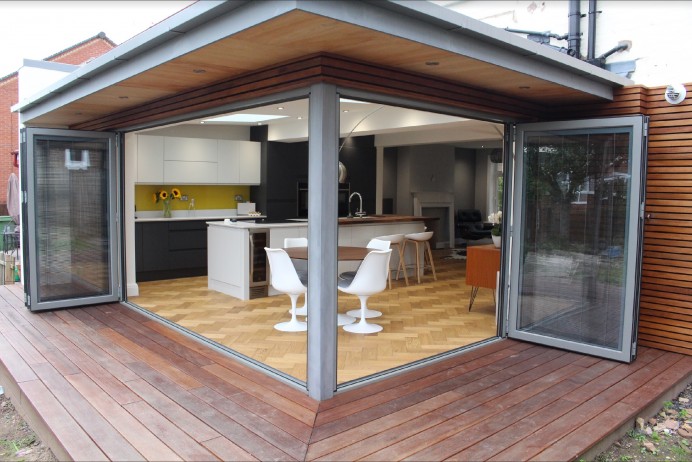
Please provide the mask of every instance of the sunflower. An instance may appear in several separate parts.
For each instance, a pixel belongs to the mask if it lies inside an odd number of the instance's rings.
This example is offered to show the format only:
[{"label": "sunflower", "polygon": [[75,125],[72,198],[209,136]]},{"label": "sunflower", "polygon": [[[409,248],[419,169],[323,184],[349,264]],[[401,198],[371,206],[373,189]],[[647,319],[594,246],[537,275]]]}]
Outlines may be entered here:
[{"label": "sunflower", "polygon": [[180,199],[182,195],[180,190],[176,188],[172,188],[171,193],[173,199]]},{"label": "sunflower", "polygon": [[161,200],[165,200],[168,199],[168,192],[164,190],[161,190],[159,193],[159,197]]}]

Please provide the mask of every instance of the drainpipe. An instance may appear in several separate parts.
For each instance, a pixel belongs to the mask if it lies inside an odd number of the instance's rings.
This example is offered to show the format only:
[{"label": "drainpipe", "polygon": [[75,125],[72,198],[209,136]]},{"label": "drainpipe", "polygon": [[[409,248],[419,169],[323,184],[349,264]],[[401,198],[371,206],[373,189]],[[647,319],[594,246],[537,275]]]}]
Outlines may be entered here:
[{"label": "drainpipe", "polygon": [[588,25],[588,42],[587,61],[591,62],[595,57],[596,30],[596,14],[599,13],[596,9],[596,0],[589,0]]},{"label": "drainpipe", "polygon": [[580,23],[581,16],[580,9],[580,0],[570,0],[569,5],[569,15],[568,45],[568,49],[572,51],[571,55],[581,60],[580,47],[581,40]]}]

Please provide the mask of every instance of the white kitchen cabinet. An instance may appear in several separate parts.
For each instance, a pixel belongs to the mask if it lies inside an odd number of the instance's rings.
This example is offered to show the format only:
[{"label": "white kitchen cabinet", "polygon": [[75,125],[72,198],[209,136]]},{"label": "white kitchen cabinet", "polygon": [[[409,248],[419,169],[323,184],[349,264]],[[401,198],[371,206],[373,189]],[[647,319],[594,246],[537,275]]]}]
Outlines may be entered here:
[{"label": "white kitchen cabinet", "polygon": [[260,160],[261,156],[260,143],[248,141],[230,140],[218,140],[218,172],[217,181],[222,184],[260,184]]},{"label": "white kitchen cabinet", "polygon": [[217,145],[218,141],[214,139],[174,137],[166,136],[164,142],[164,161],[208,162],[213,163],[217,163]]},{"label": "white kitchen cabinet", "polygon": [[137,182],[142,183],[162,183],[164,180],[164,170],[163,166],[164,152],[164,136],[155,136],[137,135]]},{"label": "white kitchen cabinet", "polygon": [[218,148],[216,139],[189,138],[179,137],[164,137],[164,183],[206,184],[217,184],[217,154]]},{"label": "white kitchen cabinet", "polygon": [[164,161],[164,183],[171,184],[216,184],[217,172],[217,163],[207,162],[168,161]]},{"label": "white kitchen cabinet", "polygon": [[172,184],[260,184],[260,143],[247,141],[158,136],[138,135],[137,142],[137,183]]}]

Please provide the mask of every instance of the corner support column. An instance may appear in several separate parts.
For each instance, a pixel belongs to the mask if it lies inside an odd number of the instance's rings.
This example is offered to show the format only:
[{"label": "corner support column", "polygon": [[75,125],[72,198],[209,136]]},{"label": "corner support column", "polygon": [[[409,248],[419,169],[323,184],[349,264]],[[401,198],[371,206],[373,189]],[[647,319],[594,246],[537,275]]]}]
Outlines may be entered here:
[{"label": "corner support column", "polygon": [[307,385],[309,396],[317,400],[324,400],[332,397],[336,388],[337,316],[337,297],[338,181],[339,100],[335,85],[319,83],[311,87],[309,103],[309,151],[308,206],[309,210],[308,233],[308,307],[307,358]]}]

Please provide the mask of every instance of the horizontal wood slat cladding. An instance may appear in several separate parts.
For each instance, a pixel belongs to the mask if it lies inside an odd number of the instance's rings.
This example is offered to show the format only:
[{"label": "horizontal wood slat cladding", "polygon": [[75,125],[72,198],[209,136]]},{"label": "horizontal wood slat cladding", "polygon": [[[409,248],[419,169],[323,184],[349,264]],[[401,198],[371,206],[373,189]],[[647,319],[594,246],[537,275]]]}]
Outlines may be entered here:
[{"label": "horizontal wood slat cladding", "polygon": [[[645,223],[639,311],[638,344],[675,352],[692,355],[692,96],[688,93],[686,100],[675,106],[665,100],[665,86],[646,88],[639,85],[616,90],[615,102],[584,106],[572,106],[559,108],[553,115],[554,120],[640,114],[649,116],[649,131],[646,186],[645,213],[652,216]],[[685,84],[688,92],[692,91],[692,84]]]},{"label": "horizontal wood slat cladding", "polygon": [[544,114],[540,105],[463,86],[441,79],[374,65],[340,57],[320,54],[278,65],[259,71],[253,72],[164,98],[126,110],[120,111],[70,127],[71,129],[105,131],[121,129],[127,127],[149,124],[198,111],[206,110],[298,88],[305,88],[316,82],[326,82],[358,90],[371,91],[386,95],[442,104],[468,111],[478,112],[490,116],[529,121],[539,120]]}]

